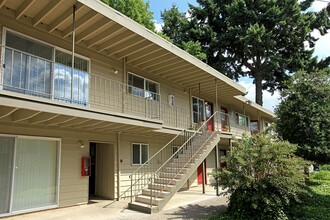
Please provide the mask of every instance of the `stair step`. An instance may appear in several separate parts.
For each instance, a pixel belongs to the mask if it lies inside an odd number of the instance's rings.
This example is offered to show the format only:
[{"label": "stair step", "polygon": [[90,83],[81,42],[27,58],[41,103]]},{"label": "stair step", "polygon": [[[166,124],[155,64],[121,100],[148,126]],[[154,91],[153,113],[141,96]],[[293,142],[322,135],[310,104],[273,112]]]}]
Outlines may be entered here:
[{"label": "stair step", "polygon": [[170,178],[181,179],[184,175],[185,174],[175,173],[173,172],[169,173],[164,172],[160,173],[160,178]]},{"label": "stair step", "polygon": [[170,191],[175,188],[175,185],[167,185],[155,183],[151,183],[153,184],[148,184],[148,189],[159,190],[171,192]]},{"label": "stair step", "polygon": [[173,162],[169,165],[169,167],[174,168],[178,168],[182,169],[191,168],[192,164],[191,166],[191,163],[185,163],[187,162],[183,163]]},{"label": "stair step", "polygon": [[159,212],[159,207],[154,205],[152,206],[149,205],[151,204],[146,204],[138,202],[132,202],[128,204],[129,209],[131,209],[139,211],[146,213],[150,213],[148,214]]},{"label": "stair step", "polygon": [[170,185],[176,185],[176,183],[180,180],[175,179],[163,178],[155,178],[154,181],[154,183],[156,183]]},{"label": "stair step", "polygon": [[171,192],[166,191],[156,190],[152,189],[154,190],[148,189],[143,189],[142,194],[142,195],[151,196],[151,195],[154,196],[161,198],[163,198],[171,194],[169,193]]},{"label": "stair step", "polygon": [[188,169],[189,168],[180,168],[170,167],[166,167],[164,171],[168,173],[176,173],[180,172],[178,173],[183,174],[187,173]]},{"label": "stair step", "polygon": [[191,158],[192,159],[190,160],[187,159],[191,159],[189,158],[191,157],[182,157],[184,158],[177,157],[179,158],[174,158],[173,161],[175,163],[179,163],[184,164],[188,162],[189,161],[189,163],[194,163],[195,162],[195,158]]},{"label": "stair step", "polygon": [[[150,204],[158,206],[161,201],[164,199],[160,198],[157,198],[143,195],[139,195],[135,197],[135,201],[138,202],[146,204],[149,204],[150,206]],[[152,202],[151,200],[152,198]]]}]

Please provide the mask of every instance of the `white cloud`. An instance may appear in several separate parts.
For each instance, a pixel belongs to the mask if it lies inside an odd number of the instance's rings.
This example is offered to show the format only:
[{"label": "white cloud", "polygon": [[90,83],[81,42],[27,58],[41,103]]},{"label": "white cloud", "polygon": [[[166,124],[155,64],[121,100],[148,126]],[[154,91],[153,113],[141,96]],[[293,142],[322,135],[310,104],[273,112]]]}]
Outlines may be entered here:
[{"label": "white cloud", "polygon": [[327,6],[328,3],[326,2],[318,1],[314,1],[316,2],[312,3],[312,5],[310,9],[312,11],[318,11],[316,12],[320,11]]},{"label": "white cloud", "polygon": [[330,39],[330,33],[327,34],[319,38],[320,39],[316,42],[314,55],[317,55],[319,59],[320,58],[324,58],[330,55],[329,53],[330,49],[330,43],[329,45]]},{"label": "white cloud", "polygon": [[156,31],[159,32],[161,32],[162,28],[164,24],[165,23],[157,23],[155,20],[154,22]]},{"label": "white cloud", "polygon": [[[275,91],[273,95],[269,92],[267,91],[263,91],[263,107],[273,112],[274,112],[274,108],[279,104],[279,101],[280,95],[278,91]],[[245,87],[247,91],[247,95],[245,97],[250,100],[254,102],[255,102],[255,84],[253,84],[253,80],[247,77],[244,77],[240,78],[239,84]]]}]

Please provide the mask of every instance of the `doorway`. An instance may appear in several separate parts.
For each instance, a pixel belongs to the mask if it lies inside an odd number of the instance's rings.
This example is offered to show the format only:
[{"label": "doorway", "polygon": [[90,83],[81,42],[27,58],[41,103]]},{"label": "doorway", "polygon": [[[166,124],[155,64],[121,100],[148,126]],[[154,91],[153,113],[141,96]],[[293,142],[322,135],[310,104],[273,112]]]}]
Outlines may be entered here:
[{"label": "doorway", "polygon": [[213,119],[214,118],[210,119],[212,117],[213,113],[213,103],[207,102],[205,102],[205,112],[207,124],[207,127],[209,131],[214,131],[214,121]]},{"label": "doorway", "polygon": [[[199,165],[198,170],[198,174],[197,172],[198,178],[197,177],[198,181],[198,185],[204,184],[203,183],[203,163],[205,163],[205,171],[206,173],[206,159]],[[207,175],[205,174],[205,176],[204,183],[207,184]]]},{"label": "doorway", "polygon": [[110,199],[114,199],[115,193],[115,157],[114,146],[113,144],[105,143],[90,142],[91,171],[91,175],[89,178],[89,198],[98,197]]}]

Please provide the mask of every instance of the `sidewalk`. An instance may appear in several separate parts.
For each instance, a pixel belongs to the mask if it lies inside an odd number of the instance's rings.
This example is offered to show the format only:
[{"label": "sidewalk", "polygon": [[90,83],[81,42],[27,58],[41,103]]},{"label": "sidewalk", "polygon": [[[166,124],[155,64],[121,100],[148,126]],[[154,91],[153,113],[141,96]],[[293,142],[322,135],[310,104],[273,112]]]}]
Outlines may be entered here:
[{"label": "sidewalk", "polygon": [[123,219],[121,220],[132,219],[137,220],[148,219],[152,220],[161,219],[204,219],[218,212],[225,210],[227,202],[227,198],[222,196],[216,196],[215,191],[212,187],[206,186],[206,194],[202,194],[202,188],[198,186],[187,191],[180,192],[175,195],[163,209],[161,212],[153,214],[147,214],[127,209],[127,207],[129,200],[116,201],[99,199],[93,200],[88,205],[84,205],[38,212],[5,218],[7,220],[55,220],[59,219],[64,220],[89,220],[91,219],[100,220]]}]

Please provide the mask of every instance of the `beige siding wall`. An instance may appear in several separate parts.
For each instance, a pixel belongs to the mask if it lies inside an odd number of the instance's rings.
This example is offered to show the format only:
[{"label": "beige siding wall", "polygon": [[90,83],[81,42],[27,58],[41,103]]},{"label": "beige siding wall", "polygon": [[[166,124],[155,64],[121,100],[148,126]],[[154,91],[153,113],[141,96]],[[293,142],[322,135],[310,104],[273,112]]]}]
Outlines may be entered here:
[{"label": "beige siding wall", "polygon": [[167,143],[170,139],[165,139],[148,137],[135,135],[126,134],[122,134],[120,138],[121,139],[120,148],[120,156],[119,161],[121,161],[120,164],[120,189],[122,194],[126,189],[128,189],[131,183],[129,176],[129,175],[139,167],[139,165],[132,165],[132,143],[141,143],[148,144],[149,146],[149,158],[153,155]]}]

